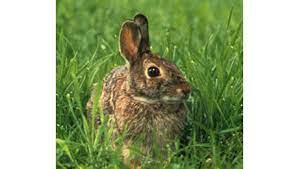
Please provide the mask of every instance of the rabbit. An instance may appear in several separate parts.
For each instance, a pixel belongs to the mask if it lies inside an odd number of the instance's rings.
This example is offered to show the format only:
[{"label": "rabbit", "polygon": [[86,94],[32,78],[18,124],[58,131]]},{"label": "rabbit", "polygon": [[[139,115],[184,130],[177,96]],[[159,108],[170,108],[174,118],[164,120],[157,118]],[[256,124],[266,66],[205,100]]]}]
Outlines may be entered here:
[{"label": "rabbit", "polygon": [[[125,65],[115,68],[109,73],[105,77],[103,81],[102,93],[99,102],[100,107],[103,113],[108,116],[110,122],[108,127],[112,128],[115,138],[126,130],[126,135],[122,151],[122,155],[127,164],[131,164],[131,168],[140,167],[140,161],[129,161],[130,153],[130,147],[138,142],[140,149],[143,154],[154,154],[153,149],[154,144],[157,144],[162,153],[165,154],[167,145],[173,140],[181,136],[186,122],[187,112],[187,108],[184,102],[191,93],[191,86],[184,77],[178,68],[175,64],[163,58],[158,54],[152,52],[150,48],[148,25],[148,18],[144,15],[140,13],[135,16],[133,20],[127,20],[122,24],[119,36],[119,49],[121,54],[126,61]],[[93,106],[94,93],[87,103],[87,109],[91,110]],[[101,123],[98,120],[97,124]]]}]

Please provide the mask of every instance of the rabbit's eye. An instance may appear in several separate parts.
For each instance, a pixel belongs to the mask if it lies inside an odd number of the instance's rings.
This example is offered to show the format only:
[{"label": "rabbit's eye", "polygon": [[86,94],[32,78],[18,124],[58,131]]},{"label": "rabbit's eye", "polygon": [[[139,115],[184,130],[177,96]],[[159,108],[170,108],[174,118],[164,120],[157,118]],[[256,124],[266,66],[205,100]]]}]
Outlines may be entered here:
[{"label": "rabbit's eye", "polygon": [[160,72],[158,68],[156,67],[151,67],[149,68],[148,69],[148,75],[151,77],[155,77],[160,75]]}]

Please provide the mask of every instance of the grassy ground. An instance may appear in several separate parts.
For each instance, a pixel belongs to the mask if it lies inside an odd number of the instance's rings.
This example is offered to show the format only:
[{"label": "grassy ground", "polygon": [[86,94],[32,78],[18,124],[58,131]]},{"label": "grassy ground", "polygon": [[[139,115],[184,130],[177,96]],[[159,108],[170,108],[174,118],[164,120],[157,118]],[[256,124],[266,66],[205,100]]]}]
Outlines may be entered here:
[{"label": "grassy ground", "polygon": [[[85,120],[85,105],[90,95],[90,90],[93,83],[99,82],[99,88],[104,75],[114,67],[125,63],[118,51],[118,35],[121,24],[125,19],[132,18],[134,14],[141,11],[148,16],[152,50],[158,52],[163,56],[175,62],[193,86],[193,92],[187,103],[190,110],[189,115],[189,126],[188,139],[183,147],[177,146],[176,151],[170,151],[168,160],[155,160],[155,168],[219,168],[223,169],[232,168],[242,168],[243,150],[242,142],[243,126],[242,122],[243,114],[242,102],[243,98],[243,76],[242,72],[243,60],[242,27],[242,0],[203,0],[193,1],[165,0],[161,1],[155,0],[141,1],[126,0],[122,1],[110,0],[57,0],[57,64],[56,83],[57,87],[56,106],[57,168],[86,168],[90,169],[107,168],[124,168],[120,158],[119,151],[112,149],[110,141],[110,131],[103,125],[96,130]],[[153,160],[149,157],[143,160],[144,168],[152,166]]]}]

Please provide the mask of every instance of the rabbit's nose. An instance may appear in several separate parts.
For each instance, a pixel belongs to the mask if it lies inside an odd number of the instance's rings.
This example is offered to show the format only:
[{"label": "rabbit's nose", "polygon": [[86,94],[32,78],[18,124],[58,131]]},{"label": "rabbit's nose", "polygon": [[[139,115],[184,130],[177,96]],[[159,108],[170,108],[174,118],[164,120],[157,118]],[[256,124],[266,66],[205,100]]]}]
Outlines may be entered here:
[{"label": "rabbit's nose", "polygon": [[190,85],[185,85],[183,86],[179,87],[181,88],[176,89],[176,92],[180,95],[187,97],[190,93],[191,92],[191,88]]},{"label": "rabbit's nose", "polygon": [[189,85],[187,85],[183,87],[182,90],[183,94],[186,95],[190,94],[191,90],[191,86]]}]

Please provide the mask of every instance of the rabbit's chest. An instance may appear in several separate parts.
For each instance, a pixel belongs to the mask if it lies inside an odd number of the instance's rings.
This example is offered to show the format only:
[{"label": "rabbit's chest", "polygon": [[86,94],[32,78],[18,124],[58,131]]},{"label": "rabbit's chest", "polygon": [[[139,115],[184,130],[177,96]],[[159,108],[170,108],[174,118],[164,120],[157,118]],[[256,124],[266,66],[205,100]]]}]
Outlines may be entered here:
[{"label": "rabbit's chest", "polygon": [[115,115],[115,119],[117,126],[120,131],[127,130],[130,139],[143,139],[144,143],[150,145],[154,142],[158,142],[160,144],[166,144],[169,139],[173,139],[180,135],[185,123],[186,115],[186,110],[183,104],[168,106],[170,105],[145,105],[132,102],[121,102],[128,105],[122,106],[118,109],[116,107]]}]

